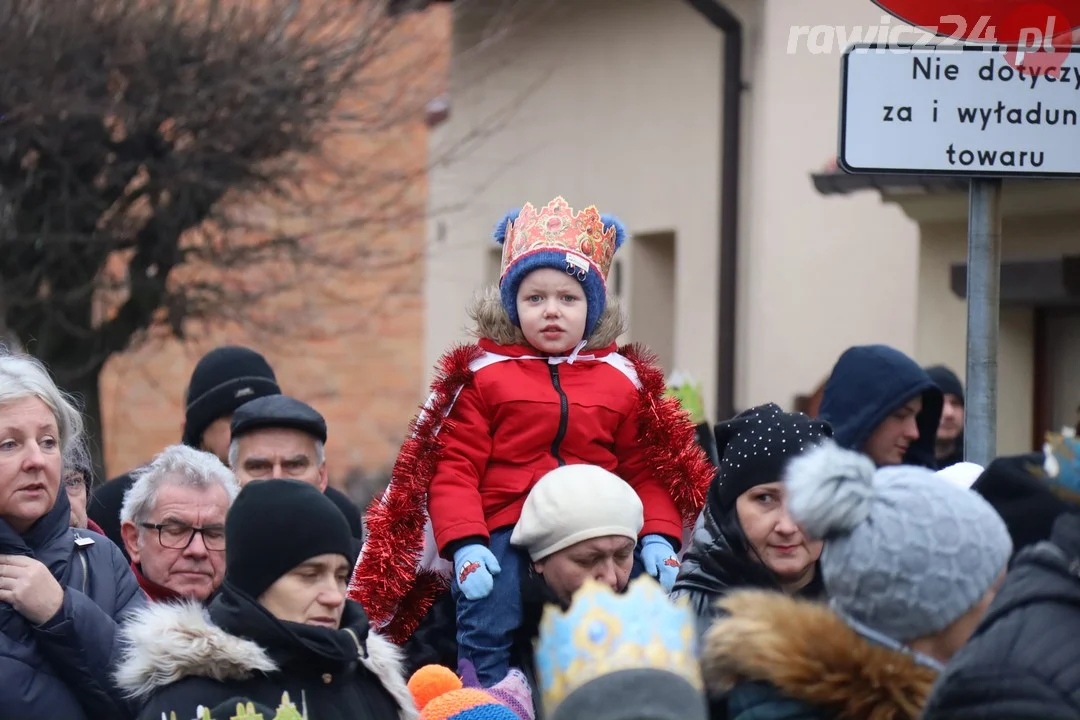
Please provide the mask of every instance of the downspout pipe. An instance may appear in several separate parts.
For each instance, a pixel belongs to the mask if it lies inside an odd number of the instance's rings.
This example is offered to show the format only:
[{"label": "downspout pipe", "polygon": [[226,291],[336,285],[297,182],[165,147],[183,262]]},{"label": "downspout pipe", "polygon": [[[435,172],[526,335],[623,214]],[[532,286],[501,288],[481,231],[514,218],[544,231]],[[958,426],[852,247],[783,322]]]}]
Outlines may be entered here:
[{"label": "downspout pipe", "polygon": [[736,414],[735,401],[738,257],[741,133],[742,117],[744,28],[742,23],[720,0],[686,0],[724,35],[723,71],[721,88],[722,110],[720,174],[718,300],[716,421],[722,421]]}]

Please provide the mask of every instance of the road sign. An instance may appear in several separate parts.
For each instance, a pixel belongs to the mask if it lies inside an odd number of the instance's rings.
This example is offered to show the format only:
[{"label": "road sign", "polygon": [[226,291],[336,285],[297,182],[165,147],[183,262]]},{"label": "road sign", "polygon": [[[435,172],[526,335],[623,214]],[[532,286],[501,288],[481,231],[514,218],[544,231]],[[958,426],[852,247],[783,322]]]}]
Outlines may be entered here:
[{"label": "road sign", "polygon": [[1080,0],[1050,0],[1050,4],[1041,0],[948,0],[944,2],[931,2],[927,0],[872,0],[882,9],[909,24],[917,26],[933,34],[959,41],[980,42],[1026,47],[1038,53],[1061,49],[1071,44],[1071,29],[1080,26]]},{"label": "road sign", "polygon": [[1002,46],[892,46],[861,44],[846,49],[842,61],[839,166],[848,172],[963,176],[968,177],[1080,177],[1080,48],[1072,48],[1062,66],[1037,73],[1014,67],[1006,60]]}]

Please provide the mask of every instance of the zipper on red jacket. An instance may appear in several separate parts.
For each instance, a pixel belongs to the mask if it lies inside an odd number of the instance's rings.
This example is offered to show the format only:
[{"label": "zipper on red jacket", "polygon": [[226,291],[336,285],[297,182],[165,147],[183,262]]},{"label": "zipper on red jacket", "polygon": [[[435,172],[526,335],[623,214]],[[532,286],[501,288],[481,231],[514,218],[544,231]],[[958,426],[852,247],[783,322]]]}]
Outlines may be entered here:
[{"label": "zipper on red jacket", "polygon": [[557,432],[551,447],[551,452],[557,461],[560,467],[567,465],[559,452],[560,446],[565,436],[568,423],[568,399],[561,387],[559,379],[558,366],[554,364],[550,364],[549,369],[553,386],[560,396],[560,419]]}]

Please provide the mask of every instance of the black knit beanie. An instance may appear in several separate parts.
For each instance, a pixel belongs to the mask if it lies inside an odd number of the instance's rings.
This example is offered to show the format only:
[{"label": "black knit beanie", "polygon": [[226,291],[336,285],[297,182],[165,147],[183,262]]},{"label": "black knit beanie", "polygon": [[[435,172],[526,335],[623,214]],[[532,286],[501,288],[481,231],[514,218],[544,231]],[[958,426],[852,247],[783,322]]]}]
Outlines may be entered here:
[{"label": "black knit beanie", "polygon": [[1004,521],[1012,539],[1014,555],[1026,547],[1050,538],[1052,526],[1057,518],[1070,510],[1070,504],[1056,495],[1046,483],[1043,466],[1044,454],[1040,452],[1013,456],[999,457],[992,461],[971,487],[993,506]]},{"label": "black knit beanie", "polygon": [[923,368],[944,395],[952,394],[959,398],[962,405],[965,400],[964,389],[959,377],[950,369],[942,364]]},{"label": "black knit beanie", "polygon": [[281,393],[273,370],[262,355],[247,348],[235,346],[223,346],[210,351],[198,363],[193,371],[187,392],[183,444],[198,448],[206,428],[216,420],[232,413],[243,404],[260,397]]},{"label": "black knit beanie", "polygon": [[708,494],[710,509],[718,520],[729,512],[740,495],[755,486],[781,481],[787,462],[810,445],[832,436],[833,432],[829,424],[800,413],[786,413],[774,402],[747,410],[735,417],[716,426],[715,433],[720,465]]},{"label": "black knit beanie", "polygon": [[226,569],[225,582],[255,599],[281,577],[305,561],[323,554],[338,554],[348,559],[351,566],[355,561],[354,543],[348,523],[341,511],[314,485],[292,479],[252,480],[240,492],[229,511],[226,520]]}]

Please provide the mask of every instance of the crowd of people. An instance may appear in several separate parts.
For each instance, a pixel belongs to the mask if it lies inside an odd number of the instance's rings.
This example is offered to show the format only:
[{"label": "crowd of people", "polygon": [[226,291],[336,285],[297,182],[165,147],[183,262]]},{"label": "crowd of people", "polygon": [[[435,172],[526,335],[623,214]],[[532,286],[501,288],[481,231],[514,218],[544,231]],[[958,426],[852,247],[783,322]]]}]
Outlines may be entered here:
[{"label": "crowd of people", "polygon": [[284,393],[266,359],[247,347],[221,346],[198,361],[187,390],[182,438],[127,475],[96,484],[78,407],[30,356],[0,355],[0,717],[13,720],[438,719],[658,720],[1080,718],[1080,687],[1068,633],[1080,620],[1080,442],[1071,431],[1051,435],[1041,452],[998,459],[984,468],[963,461],[964,389],[956,374],[942,366],[924,368],[896,348],[870,344],[847,349],[834,365],[815,418],[763,403],[715,425],[692,422],[647,347],[617,345],[625,323],[606,277],[627,233],[618,219],[556,199],[540,208],[529,204],[499,220],[494,237],[504,247],[501,280],[470,307],[477,341],[450,349],[441,359],[427,400],[408,429],[387,489],[364,512],[328,482],[326,421],[315,408]]}]

